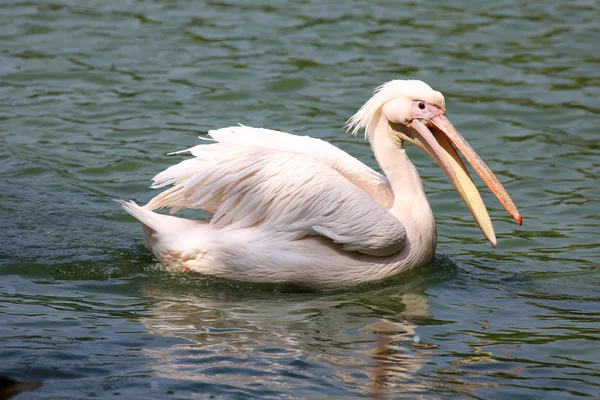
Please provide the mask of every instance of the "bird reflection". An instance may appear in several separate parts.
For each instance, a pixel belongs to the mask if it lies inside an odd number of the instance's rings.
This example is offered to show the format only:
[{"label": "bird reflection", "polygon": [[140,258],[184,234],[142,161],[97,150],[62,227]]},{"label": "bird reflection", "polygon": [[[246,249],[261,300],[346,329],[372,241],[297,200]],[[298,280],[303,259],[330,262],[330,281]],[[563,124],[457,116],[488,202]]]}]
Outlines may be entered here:
[{"label": "bird reflection", "polygon": [[402,322],[383,320],[364,326],[361,330],[376,332],[378,336],[376,347],[368,351],[373,360],[373,368],[369,375],[372,385],[372,399],[383,399],[386,393],[396,393],[400,388],[404,392],[411,391],[415,392],[427,390],[427,384],[418,378],[417,373],[427,361],[429,353],[422,350],[437,349],[437,345],[430,344],[422,341],[416,332],[417,325],[408,321],[431,317],[425,295],[409,293],[401,296],[402,302],[407,306],[406,310],[402,315],[406,320]]},{"label": "bird reflection", "polygon": [[187,339],[170,348],[144,350],[158,360],[153,365],[157,377],[191,380],[216,385],[231,385],[241,389],[255,384],[276,391],[302,390],[298,385],[312,385],[329,384],[333,379],[349,390],[378,398],[398,390],[419,392],[426,389],[427,382],[420,378],[417,373],[427,361],[434,349],[415,345],[416,321],[430,319],[426,296],[417,291],[401,294],[370,292],[357,295],[301,293],[279,294],[261,292],[245,293],[206,293],[202,296],[184,294],[176,295],[157,287],[147,288],[148,296],[165,299],[154,305],[152,315],[142,320],[155,334]]}]

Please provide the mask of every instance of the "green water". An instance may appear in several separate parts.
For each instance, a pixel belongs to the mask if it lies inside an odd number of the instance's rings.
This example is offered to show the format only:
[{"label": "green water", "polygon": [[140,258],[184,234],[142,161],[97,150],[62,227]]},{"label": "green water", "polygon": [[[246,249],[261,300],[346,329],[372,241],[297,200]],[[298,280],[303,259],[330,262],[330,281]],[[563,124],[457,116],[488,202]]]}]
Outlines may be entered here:
[{"label": "green water", "polygon": [[[100,398],[326,398],[383,396],[387,398],[600,398],[600,210],[598,129],[600,125],[600,9],[597,1],[534,2],[503,0],[487,4],[473,1],[374,2],[259,1],[8,1],[0,6],[0,375],[44,381],[44,387],[21,398],[47,399]],[[449,118],[506,185],[525,220],[519,228],[486,190],[484,195],[498,235],[498,249],[491,248],[441,171],[419,149],[410,149],[437,218],[439,242],[435,262],[421,270],[375,286],[331,292],[297,293],[281,287],[238,285],[193,276],[170,274],[156,267],[142,243],[141,229],[112,199],[150,200],[150,177],[180,159],[165,153],[191,146],[210,129],[241,123],[326,139],[375,168],[374,158],[363,138],[348,136],[341,127],[380,83],[397,78],[422,79],[445,94]]]}]

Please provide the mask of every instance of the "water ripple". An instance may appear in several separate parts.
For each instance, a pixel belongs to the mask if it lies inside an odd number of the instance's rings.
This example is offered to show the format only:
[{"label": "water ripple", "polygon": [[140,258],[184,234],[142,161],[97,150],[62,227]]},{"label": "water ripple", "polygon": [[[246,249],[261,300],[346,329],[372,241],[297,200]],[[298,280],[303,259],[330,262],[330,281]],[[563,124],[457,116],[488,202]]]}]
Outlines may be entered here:
[{"label": "water ripple", "polygon": [[[119,3],[56,0],[50,2],[14,1],[0,3],[0,35],[4,44],[0,66],[0,270],[0,357],[5,363],[1,374],[46,381],[30,398],[110,396],[195,398],[201,394],[240,398],[397,397],[556,398],[600,397],[597,341],[600,337],[598,177],[600,169],[596,136],[600,113],[597,45],[599,9],[595,1],[529,3],[506,0],[484,5],[471,2],[348,2],[156,1]],[[179,159],[165,153],[193,146],[211,128],[242,123],[327,139],[371,166],[377,165],[367,143],[343,133],[343,124],[381,82],[396,78],[423,79],[446,95],[449,117],[505,184],[523,213],[525,224],[517,228],[489,193],[484,193],[499,239],[498,249],[491,249],[439,169],[418,149],[407,150],[420,172],[437,219],[439,238],[437,259],[423,270],[384,283],[326,293],[306,293],[294,286],[250,285],[168,273],[158,267],[141,244],[141,230],[111,202],[114,197],[148,201],[150,177]]]}]

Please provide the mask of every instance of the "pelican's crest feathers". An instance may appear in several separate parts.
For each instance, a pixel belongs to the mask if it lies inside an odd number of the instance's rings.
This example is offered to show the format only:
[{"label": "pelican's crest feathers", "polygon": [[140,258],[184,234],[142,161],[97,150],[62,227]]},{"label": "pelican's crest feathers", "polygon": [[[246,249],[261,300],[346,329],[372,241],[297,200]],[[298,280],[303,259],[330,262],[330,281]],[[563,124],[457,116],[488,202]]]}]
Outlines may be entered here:
[{"label": "pelican's crest feathers", "polygon": [[443,95],[439,92],[434,90],[427,84],[419,80],[392,80],[378,87],[374,90],[373,95],[346,123],[346,129],[355,135],[362,129],[365,128],[365,137],[368,136],[367,128],[377,113],[385,103],[399,97],[406,97],[412,100],[422,100],[439,107],[445,110],[445,101]]}]

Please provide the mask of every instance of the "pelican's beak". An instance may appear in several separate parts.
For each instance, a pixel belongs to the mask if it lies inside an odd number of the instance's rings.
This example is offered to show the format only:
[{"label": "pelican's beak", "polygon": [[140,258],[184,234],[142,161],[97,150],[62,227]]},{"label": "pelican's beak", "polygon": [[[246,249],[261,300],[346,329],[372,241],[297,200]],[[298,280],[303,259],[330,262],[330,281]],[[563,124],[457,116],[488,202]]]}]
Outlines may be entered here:
[{"label": "pelican's beak", "polygon": [[[419,144],[437,163],[448,176],[472,214],[476,222],[494,248],[496,244],[496,239],[493,227],[488,212],[470,175],[453,145],[459,150],[512,217],[521,225],[522,219],[514,203],[506,190],[489,168],[458,132],[446,117],[443,111],[434,106],[428,104],[425,110],[415,111],[416,118],[411,122],[411,127],[417,131],[423,139]],[[423,103],[419,102],[420,106],[417,110],[423,107]]]}]

